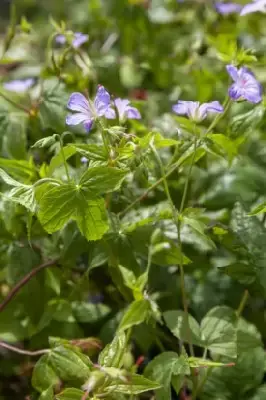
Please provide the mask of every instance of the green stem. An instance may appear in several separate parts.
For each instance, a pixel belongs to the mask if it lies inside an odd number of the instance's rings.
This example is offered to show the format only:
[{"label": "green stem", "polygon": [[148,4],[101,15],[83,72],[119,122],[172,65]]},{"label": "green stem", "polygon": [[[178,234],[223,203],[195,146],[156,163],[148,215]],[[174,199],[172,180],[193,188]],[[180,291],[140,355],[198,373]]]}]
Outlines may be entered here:
[{"label": "green stem", "polygon": [[69,183],[71,179],[70,178],[70,177],[67,164],[63,148],[63,144],[62,139],[60,136],[59,140],[61,151],[62,156],[65,169],[65,170],[67,177]]},{"label": "green stem", "polygon": [[248,299],[249,298],[249,294],[248,290],[245,290],[243,296],[242,295],[241,301],[237,310],[236,309],[236,314],[238,319],[240,318],[245,307]]},{"label": "green stem", "polygon": [[[150,146],[154,154],[160,168],[163,180],[164,187],[167,198],[172,209],[173,219],[174,224],[176,225],[178,237],[178,242],[181,254],[181,262],[179,266],[180,272],[181,289],[182,299],[185,315],[187,330],[187,335],[190,353],[194,357],[194,352],[189,324],[188,304],[185,286],[185,282],[183,265],[182,258],[182,250],[180,234],[181,222],[177,215],[176,209],[174,204],[172,200],[169,188],[165,174],[164,166],[158,153],[153,145]],[[179,213],[181,214],[184,207],[185,202],[187,193],[188,183],[191,173],[195,158],[197,147],[197,140],[195,139],[194,151],[189,171],[186,182],[182,199],[181,203],[181,207]],[[192,376],[194,387],[198,386],[197,385],[197,377],[194,373]]]},{"label": "green stem", "polygon": [[28,114],[30,114],[30,109],[27,108],[22,105],[17,103],[4,94],[5,93],[0,92],[0,96],[3,98],[12,105],[17,108],[23,111]]},{"label": "green stem", "polygon": [[230,107],[232,102],[231,98],[227,97],[225,101],[224,102],[223,106],[224,110],[223,113],[217,114],[216,116],[205,133],[206,134],[210,133],[211,131],[217,124],[220,120],[227,112]]}]

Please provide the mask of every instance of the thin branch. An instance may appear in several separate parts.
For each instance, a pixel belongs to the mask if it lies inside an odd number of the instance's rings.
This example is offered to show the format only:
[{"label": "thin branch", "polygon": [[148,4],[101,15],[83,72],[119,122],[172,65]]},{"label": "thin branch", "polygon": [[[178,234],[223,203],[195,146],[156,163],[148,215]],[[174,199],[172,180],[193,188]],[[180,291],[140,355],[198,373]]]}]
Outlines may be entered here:
[{"label": "thin branch", "polygon": [[38,356],[49,353],[50,351],[49,349],[45,349],[34,351],[29,351],[18,348],[12,345],[10,345],[2,341],[0,341],[0,348],[4,348],[8,350],[12,351],[19,354],[31,356]]},{"label": "thin branch", "polygon": [[54,259],[46,262],[38,266],[34,269],[29,272],[25,277],[14,286],[0,305],[0,312],[4,310],[4,309],[16,294],[20,289],[24,286],[38,273],[42,270],[49,267],[53,266],[57,266],[56,264],[58,263],[58,259]]}]

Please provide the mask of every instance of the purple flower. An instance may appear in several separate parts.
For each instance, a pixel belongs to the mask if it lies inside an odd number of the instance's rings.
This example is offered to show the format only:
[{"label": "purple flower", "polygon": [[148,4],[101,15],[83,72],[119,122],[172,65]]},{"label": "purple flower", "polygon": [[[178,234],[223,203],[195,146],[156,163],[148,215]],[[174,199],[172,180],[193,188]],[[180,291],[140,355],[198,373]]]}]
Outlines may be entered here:
[{"label": "purple flower", "polygon": [[215,101],[207,103],[200,104],[199,102],[187,101],[178,101],[178,103],[172,107],[173,110],[176,114],[181,115],[185,115],[196,122],[200,122],[201,121],[207,117],[208,113],[222,113],[224,110],[222,105],[217,101]]},{"label": "purple flower", "polygon": [[266,0],[254,0],[253,2],[248,4],[243,7],[241,12],[240,15],[243,16],[247,14],[256,12],[260,11],[262,12],[266,12]]},{"label": "purple flower", "polygon": [[[74,32],[74,37],[72,41],[72,45],[74,48],[78,48],[83,44],[88,41],[89,37],[87,34],[84,34],[80,32],[76,32],[75,34]],[[56,42],[60,44],[65,44],[67,41],[67,36],[64,34],[60,34],[56,36]]]},{"label": "purple flower", "polygon": [[5,82],[3,85],[3,87],[7,90],[19,93],[22,93],[26,91],[33,85],[34,81],[34,79],[30,78],[22,80],[14,80],[9,82]]},{"label": "purple flower", "polygon": [[215,7],[218,13],[222,14],[223,15],[228,15],[234,13],[238,13],[241,11],[242,7],[240,4],[234,3],[225,3],[217,2],[216,4],[215,2]]},{"label": "purple flower", "polygon": [[84,156],[82,157],[81,157],[80,161],[82,162],[80,163],[86,164],[88,162],[88,158]]},{"label": "purple flower", "polygon": [[262,87],[260,83],[256,79],[253,73],[246,68],[242,67],[238,69],[232,65],[227,65],[226,67],[227,71],[233,80],[234,82],[229,89],[229,96],[234,100],[239,100],[244,99],[252,103],[259,103],[262,99]]},{"label": "purple flower", "polygon": [[94,120],[100,117],[104,116],[107,118],[112,118],[109,116],[110,106],[110,96],[103,86],[99,86],[93,103],[89,102],[82,93],[73,93],[70,97],[67,106],[71,111],[75,111],[75,113],[71,114],[66,117],[66,125],[77,125],[82,123],[86,131],[89,132],[93,124]]},{"label": "purple flower", "polygon": [[[114,101],[114,104],[117,110],[120,122],[127,118],[130,119],[141,119],[141,115],[137,108],[133,107],[130,105],[130,101],[127,99],[116,98]],[[108,117],[111,118],[115,118],[116,115],[114,110],[110,109],[108,113]]]}]

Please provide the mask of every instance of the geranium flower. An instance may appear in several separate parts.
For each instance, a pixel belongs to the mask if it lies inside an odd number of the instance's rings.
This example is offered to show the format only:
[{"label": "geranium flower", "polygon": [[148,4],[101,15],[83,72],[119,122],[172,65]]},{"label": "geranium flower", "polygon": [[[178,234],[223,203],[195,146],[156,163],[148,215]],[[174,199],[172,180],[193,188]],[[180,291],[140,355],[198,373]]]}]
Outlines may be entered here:
[{"label": "geranium flower", "polygon": [[[141,119],[141,115],[137,108],[133,107],[130,105],[130,101],[127,99],[116,98],[114,101],[114,104],[116,108],[118,113],[119,119],[121,121],[125,120],[126,118],[131,119]],[[114,110],[110,109],[107,114],[107,118],[115,118],[116,114]]]},{"label": "geranium flower", "polygon": [[[84,34],[80,32],[76,32],[75,34],[74,32],[74,37],[72,41],[72,45],[74,48],[78,48],[83,44],[88,41],[89,37],[87,34]],[[67,42],[67,38],[65,34],[58,34],[55,39],[57,43],[61,44],[65,44]]]},{"label": "geranium flower", "polygon": [[112,118],[108,113],[114,111],[110,109],[110,95],[103,86],[99,86],[93,103],[89,102],[82,93],[73,93],[70,97],[67,106],[69,110],[76,112],[73,114],[71,114],[66,117],[66,125],[77,125],[82,123],[86,131],[89,132],[92,127],[94,120],[100,117]]},{"label": "geranium flower", "polygon": [[5,82],[3,85],[3,87],[7,90],[19,93],[22,93],[28,90],[34,83],[34,79],[32,78],[27,78],[29,79],[19,80],[14,80],[9,82]]},{"label": "geranium flower", "polygon": [[237,3],[227,3],[217,2],[216,4],[215,2],[215,7],[218,12],[219,13],[223,15],[228,15],[234,13],[239,13],[242,9],[242,5],[241,5]]},{"label": "geranium flower", "polygon": [[207,103],[200,104],[199,102],[187,101],[178,101],[178,103],[172,107],[173,110],[176,114],[181,115],[185,115],[196,122],[199,122],[206,118],[209,113],[222,113],[224,110],[222,105],[217,101],[215,101]]},{"label": "geranium flower", "polygon": [[251,3],[247,4],[243,7],[241,12],[240,15],[243,16],[252,13],[260,11],[261,12],[266,12],[266,0],[255,0]]},{"label": "geranium flower", "polygon": [[232,65],[227,65],[226,67],[227,71],[233,80],[234,82],[229,89],[229,96],[234,100],[239,100],[244,99],[252,103],[259,103],[262,99],[262,87],[260,83],[256,79],[254,75],[251,71],[244,67],[238,69]]}]

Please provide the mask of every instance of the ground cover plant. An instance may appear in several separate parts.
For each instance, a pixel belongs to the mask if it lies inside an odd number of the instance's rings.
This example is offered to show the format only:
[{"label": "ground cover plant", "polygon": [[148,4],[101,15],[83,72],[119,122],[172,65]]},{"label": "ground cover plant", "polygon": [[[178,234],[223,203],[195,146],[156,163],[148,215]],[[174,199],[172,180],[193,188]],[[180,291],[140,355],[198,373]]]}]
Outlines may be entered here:
[{"label": "ground cover plant", "polygon": [[262,400],[266,399],[265,369],[266,223],[266,127],[264,87],[266,80],[266,28],[265,1],[220,2],[193,0],[84,0],[52,1],[22,0],[3,4],[1,27],[0,92],[0,186],[0,399],[55,400],[146,400]]}]

